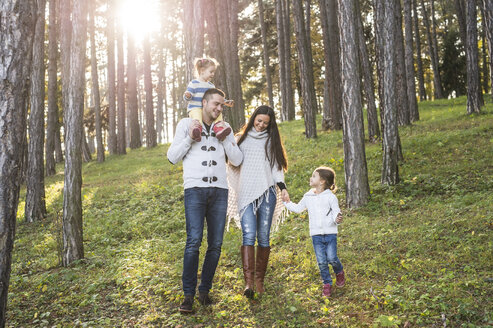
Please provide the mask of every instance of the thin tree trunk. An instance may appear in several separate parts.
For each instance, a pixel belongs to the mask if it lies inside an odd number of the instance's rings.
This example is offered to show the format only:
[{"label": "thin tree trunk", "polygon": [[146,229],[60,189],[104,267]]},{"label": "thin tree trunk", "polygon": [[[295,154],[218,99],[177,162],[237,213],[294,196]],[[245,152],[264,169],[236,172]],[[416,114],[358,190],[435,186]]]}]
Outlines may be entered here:
[{"label": "thin tree trunk", "polygon": [[62,149],[61,134],[60,130],[62,125],[59,120],[58,116],[58,112],[57,115],[56,127],[55,136],[55,159],[56,163],[60,163],[64,162],[63,152]]},{"label": "thin tree trunk", "polygon": [[153,103],[153,94],[151,68],[151,46],[148,34],[144,40],[144,81],[146,97],[145,118],[146,116],[146,142],[147,148],[151,148],[157,145],[156,137],[155,121]]},{"label": "thin tree trunk", "polygon": [[129,115],[128,119],[130,126],[130,148],[133,149],[139,148],[142,146],[141,139],[139,118],[138,111],[137,86],[136,60],[136,56],[135,41],[131,35],[131,30],[128,34],[127,49],[127,67],[128,97],[128,103]]},{"label": "thin tree trunk", "polygon": [[34,26],[36,19],[36,0],[16,1],[0,0],[1,16],[0,33],[2,40],[0,44],[0,126],[0,184],[0,328],[5,326],[8,290],[11,268],[11,255],[14,243],[17,211],[20,187],[20,170],[24,144],[23,140],[25,132],[26,111],[30,74],[33,42]]},{"label": "thin tree trunk", "polygon": [[[488,93],[488,67],[486,38],[485,33],[486,35],[486,30],[485,17],[483,12],[481,23],[482,28],[481,37],[482,65],[482,72],[481,76],[482,88],[482,93],[480,90],[481,96],[483,92],[486,94]],[[481,104],[484,105],[484,102]]]},{"label": "thin tree trunk", "polygon": [[[374,90],[373,72],[372,72],[365,40],[363,30],[362,18],[359,10],[357,10],[356,18],[359,54],[360,62],[363,73],[363,84],[367,102],[368,137],[370,142],[376,142],[380,136],[380,131],[378,123],[378,116],[376,106]],[[356,8],[358,8],[358,4],[356,2]]]},{"label": "thin tree trunk", "polygon": [[157,97],[156,120],[156,127],[157,141],[159,144],[163,143],[163,129],[164,121],[163,112],[164,114],[163,105],[164,101],[166,97],[166,93],[165,74],[164,69],[165,71],[165,64],[163,58],[163,54],[164,48],[162,44],[159,44],[158,67],[158,74]]},{"label": "thin tree trunk", "polygon": [[490,85],[492,89],[491,96],[491,101],[493,101],[493,0],[482,0],[482,3],[486,28],[486,37],[488,46],[489,62],[489,71]]},{"label": "thin tree trunk", "polygon": [[271,74],[270,67],[269,52],[269,48],[267,40],[267,29],[264,18],[264,13],[263,0],[258,0],[259,17],[260,21],[262,39],[264,64],[267,87],[269,102],[269,106],[274,109],[273,91]]},{"label": "thin tree trunk", "polygon": [[357,208],[365,205],[368,201],[370,193],[365,152],[364,128],[361,97],[361,90],[359,69],[358,46],[355,5],[355,0],[338,0],[339,25],[339,29],[341,33],[341,62],[343,89],[343,108],[342,112],[343,124],[344,164],[345,172],[346,194],[346,203],[349,208]]},{"label": "thin tree trunk", "polygon": [[85,128],[83,127],[82,146],[82,155],[83,162],[87,163],[91,161],[92,159],[91,152],[92,154],[91,149],[88,142]]},{"label": "thin tree trunk", "polygon": [[202,4],[203,0],[183,0],[184,24],[185,57],[186,69],[186,82],[191,81],[194,77],[194,59],[203,57],[204,50],[204,10]]},{"label": "thin tree trunk", "polygon": [[384,126],[383,133],[383,162],[381,184],[395,185],[399,182],[398,163],[399,146],[398,145],[398,129],[397,118],[396,93],[395,58],[395,17],[393,14],[395,11],[395,5],[394,1],[376,0],[384,2],[385,15],[386,19],[383,28],[383,45],[384,59],[383,63],[384,77],[383,86],[384,98],[384,106],[385,110],[383,115],[384,119],[382,125]]},{"label": "thin tree trunk", "polygon": [[405,63],[406,67],[407,87],[407,94],[409,103],[409,107],[410,121],[413,122],[419,120],[419,115],[416,96],[416,89],[415,76],[413,54],[414,51],[413,46],[412,5],[412,0],[404,0],[404,14],[405,36]]},{"label": "thin tree trunk", "polygon": [[411,124],[408,94],[407,80],[405,60],[404,40],[402,26],[402,10],[400,1],[396,1],[394,9],[396,27],[395,28],[396,38],[395,36],[396,56],[397,85],[398,124],[402,126]]},{"label": "thin tree trunk", "polygon": [[48,108],[46,128],[45,162],[45,171],[47,176],[51,176],[56,173],[55,158],[55,143],[56,131],[58,124],[58,98],[57,94],[58,90],[57,83],[57,60],[58,54],[57,31],[57,0],[49,0],[49,24],[48,29],[49,47],[48,82]]},{"label": "thin tree trunk", "polygon": [[[279,55],[282,59],[279,64],[283,66],[284,75],[283,84],[280,85],[283,101],[281,108],[281,119],[282,121],[295,119],[294,91],[291,78],[292,74],[291,65],[291,31],[289,1],[285,0],[280,0],[276,2],[276,17],[281,20],[278,23],[278,30],[282,25],[282,32],[280,36],[278,31],[279,43],[282,39],[283,47],[283,53]],[[279,10],[280,15],[277,14]]]},{"label": "thin tree trunk", "polygon": [[275,2],[276,6],[276,18],[277,34],[278,44],[277,51],[278,49],[279,67],[279,83],[280,105],[281,121],[284,121],[288,119],[288,114],[287,93],[286,89],[287,81],[286,72],[285,57],[286,47],[284,35],[285,35],[284,26],[283,22],[284,20],[283,0],[279,0]]},{"label": "thin tree trunk", "polygon": [[91,50],[91,67],[92,89],[92,94],[94,107],[95,119],[95,127],[97,147],[97,162],[104,162],[104,149],[102,137],[101,109],[100,104],[100,95],[99,84],[98,69],[96,53],[95,30],[94,24],[95,6],[95,0],[92,0],[90,4],[91,7],[89,17],[90,18],[89,25],[89,31]]},{"label": "thin tree trunk", "polygon": [[117,146],[116,123],[116,89],[115,56],[115,20],[114,11],[115,9],[114,0],[108,0],[107,25],[107,61],[108,83],[108,150],[111,155],[118,153]]},{"label": "thin tree trunk", "polygon": [[117,26],[117,57],[118,61],[117,66],[117,153],[121,155],[126,154],[126,117],[125,94],[125,77],[124,66],[123,35],[123,31],[119,24]]},{"label": "thin tree trunk", "polygon": [[25,218],[27,222],[33,222],[43,219],[46,215],[43,153],[44,147],[44,127],[45,73],[44,52],[45,30],[45,10],[46,4],[45,0],[37,0],[37,18],[35,26],[35,31],[33,47],[30,98],[29,131],[29,138],[27,168],[27,181],[25,211]]},{"label": "thin tree trunk", "polygon": [[421,48],[421,41],[419,27],[418,22],[417,7],[416,0],[412,0],[413,12],[413,19],[415,32],[416,42],[416,49],[417,69],[418,79],[419,93],[420,101],[423,101],[427,99],[425,86],[424,85],[424,76],[422,59],[421,54],[422,53]]},{"label": "thin tree trunk", "polygon": [[467,114],[480,113],[481,103],[478,95],[480,90],[479,81],[478,55],[477,38],[477,13],[475,1],[467,1],[466,8],[466,20],[467,30],[466,34],[467,38],[466,47],[467,77]]},{"label": "thin tree trunk", "polygon": [[467,36],[466,37],[467,32],[466,21],[465,12],[466,14],[465,1],[463,0],[455,0],[454,2],[456,11],[457,19],[459,26],[460,35],[462,44],[463,44],[464,48],[466,48]]},{"label": "thin tree trunk", "polygon": [[313,71],[311,59],[309,52],[308,40],[304,37],[308,34],[305,29],[304,16],[302,2],[301,0],[295,0],[293,4],[293,14],[295,23],[296,35],[296,42],[298,53],[298,59],[303,102],[303,110],[305,125],[306,138],[317,138],[315,116],[317,107],[316,104],[316,98],[314,84]]}]

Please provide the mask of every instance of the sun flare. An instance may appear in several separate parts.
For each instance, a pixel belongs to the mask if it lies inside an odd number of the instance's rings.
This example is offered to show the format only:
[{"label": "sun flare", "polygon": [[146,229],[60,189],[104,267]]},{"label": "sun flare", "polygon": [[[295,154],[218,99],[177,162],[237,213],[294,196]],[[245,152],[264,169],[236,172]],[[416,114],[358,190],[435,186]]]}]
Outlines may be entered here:
[{"label": "sun flare", "polygon": [[120,21],[123,27],[127,32],[132,34],[136,41],[140,41],[149,33],[157,31],[160,26],[159,5],[157,0],[123,0],[120,5],[119,14]]}]

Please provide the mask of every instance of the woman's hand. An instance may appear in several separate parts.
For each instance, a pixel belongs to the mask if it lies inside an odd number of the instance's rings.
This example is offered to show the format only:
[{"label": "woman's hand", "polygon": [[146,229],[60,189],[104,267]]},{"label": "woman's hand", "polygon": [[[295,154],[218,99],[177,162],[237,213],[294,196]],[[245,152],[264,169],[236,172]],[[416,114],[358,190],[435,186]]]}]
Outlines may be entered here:
[{"label": "woman's hand", "polygon": [[339,213],[336,218],[335,222],[338,224],[342,223],[343,219],[343,217],[341,213]]},{"label": "woman's hand", "polygon": [[283,189],[281,192],[281,196],[283,201],[286,202],[290,202],[290,200],[289,195],[287,189]]}]

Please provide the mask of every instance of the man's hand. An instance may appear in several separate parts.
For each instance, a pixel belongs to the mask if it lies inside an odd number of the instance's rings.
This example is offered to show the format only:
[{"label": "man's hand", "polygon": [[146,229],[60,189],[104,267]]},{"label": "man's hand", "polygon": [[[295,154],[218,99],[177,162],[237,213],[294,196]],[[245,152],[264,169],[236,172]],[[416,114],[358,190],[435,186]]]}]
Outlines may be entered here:
[{"label": "man's hand", "polygon": [[336,218],[335,222],[338,224],[342,223],[343,219],[343,217],[341,213],[339,213]]}]

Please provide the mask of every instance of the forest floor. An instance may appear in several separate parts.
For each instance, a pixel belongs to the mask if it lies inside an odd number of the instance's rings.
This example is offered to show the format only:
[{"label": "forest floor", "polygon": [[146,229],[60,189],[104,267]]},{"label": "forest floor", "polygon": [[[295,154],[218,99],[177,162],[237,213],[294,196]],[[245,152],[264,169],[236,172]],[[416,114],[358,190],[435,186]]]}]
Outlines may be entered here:
[{"label": "forest floor", "polygon": [[[57,175],[46,180],[46,201],[50,215],[42,222],[26,223],[23,219],[25,190],[21,191],[7,313],[7,327],[394,327],[493,327],[493,130],[493,105],[488,102],[481,115],[466,116],[466,98],[420,103],[421,121],[399,129],[404,159],[400,164],[401,183],[392,187],[380,185],[382,158],[381,145],[367,143],[366,148],[371,199],[365,207],[350,211],[345,205],[342,132],[320,132],[316,140],[305,140],[302,120],[279,124],[290,161],[286,181],[292,201],[297,202],[309,188],[308,180],[314,168],[326,164],[336,169],[339,190],[337,194],[344,213],[344,221],[339,230],[338,252],[346,272],[346,286],[335,290],[333,297],[325,300],[321,295],[321,282],[309,234],[307,214],[291,214],[271,237],[272,251],[266,279],[266,294],[251,301],[242,296],[244,286],[240,258],[241,232],[233,223],[225,234],[222,254],[211,293],[216,303],[208,308],[194,303],[195,314],[181,315],[178,308],[183,299],[181,288],[182,259],[185,242],[185,230],[181,165],[172,166],[165,157],[168,145],[130,151],[124,156],[108,156],[105,163],[90,162],[83,165],[84,259],[67,268],[60,267],[61,225],[63,197],[63,168],[59,166]],[[204,239],[201,250],[201,263],[206,246]]]}]

